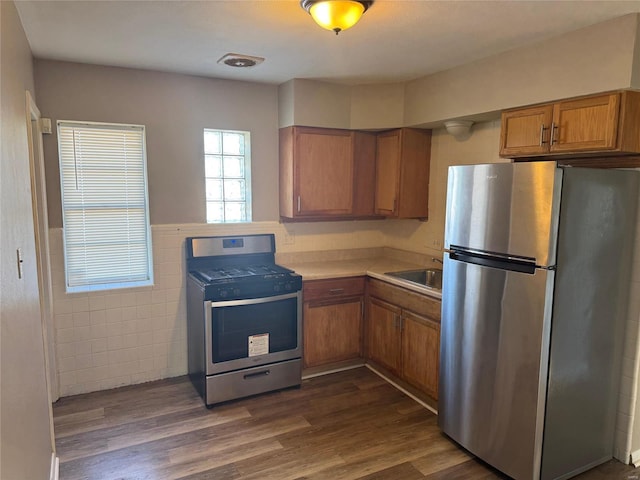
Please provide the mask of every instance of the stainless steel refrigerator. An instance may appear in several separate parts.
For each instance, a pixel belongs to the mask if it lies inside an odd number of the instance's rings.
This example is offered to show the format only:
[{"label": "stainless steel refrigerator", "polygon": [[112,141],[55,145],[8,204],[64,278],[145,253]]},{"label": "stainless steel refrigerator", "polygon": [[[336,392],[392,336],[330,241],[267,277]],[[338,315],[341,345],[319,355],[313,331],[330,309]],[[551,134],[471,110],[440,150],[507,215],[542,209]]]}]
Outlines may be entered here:
[{"label": "stainless steel refrigerator", "polygon": [[556,167],[553,161],[449,167],[447,195],[441,337],[439,401],[439,425],[447,435],[484,461],[517,480],[569,478],[612,457],[618,394],[638,196],[638,172],[630,171]]}]

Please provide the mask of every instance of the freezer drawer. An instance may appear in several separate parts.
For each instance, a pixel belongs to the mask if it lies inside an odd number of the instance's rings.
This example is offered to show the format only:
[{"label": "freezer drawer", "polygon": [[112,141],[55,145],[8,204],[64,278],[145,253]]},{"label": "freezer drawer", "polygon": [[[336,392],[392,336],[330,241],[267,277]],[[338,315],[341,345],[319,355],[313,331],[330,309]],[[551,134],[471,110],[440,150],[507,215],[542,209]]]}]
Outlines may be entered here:
[{"label": "freezer drawer", "polygon": [[550,315],[551,306],[545,299],[552,298],[553,272],[537,268],[533,274],[505,270],[453,260],[445,253],[444,267],[439,399],[439,425],[445,433],[467,449],[503,472],[517,479],[539,478],[542,432],[544,389],[547,373]]},{"label": "freezer drawer", "polygon": [[481,165],[455,166],[449,168],[446,212],[445,249],[461,248],[528,259],[541,266],[552,266],[555,261],[555,250],[562,177],[562,170],[557,168],[555,162],[525,162]]}]

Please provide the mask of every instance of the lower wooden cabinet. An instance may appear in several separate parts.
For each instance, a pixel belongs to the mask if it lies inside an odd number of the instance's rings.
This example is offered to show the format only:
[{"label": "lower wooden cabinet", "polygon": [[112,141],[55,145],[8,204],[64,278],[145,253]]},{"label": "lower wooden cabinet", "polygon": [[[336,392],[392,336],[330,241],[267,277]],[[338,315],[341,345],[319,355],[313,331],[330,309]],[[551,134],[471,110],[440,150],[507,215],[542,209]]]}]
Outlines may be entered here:
[{"label": "lower wooden cabinet", "polygon": [[402,317],[402,377],[408,382],[434,398],[438,397],[438,383],[440,336],[440,324],[430,319],[405,311]]},{"label": "lower wooden cabinet", "polygon": [[366,341],[367,349],[367,356],[371,359],[385,367],[394,373],[399,374],[401,363],[401,339],[399,334],[400,330],[400,316],[401,312],[400,308],[383,301],[376,298],[367,298],[367,335]]},{"label": "lower wooden cabinet", "polygon": [[440,336],[440,301],[375,279],[370,279],[366,302],[365,349],[367,359],[385,368],[414,387],[437,400],[438,386]]},{"label": "lower wooden cabinet", "polygon": [[304,282],[303,291],[304,304],[303,309],[303,362],[304,368],[308,368],[360,357],[362,356],[362,332],[363,312],[364,276],[354,278],[322,280]]},{"label": "lower wooden cabinet", "polygon": [[362,303],[362,298],[353,298],[339,301],[335,300],[324,302],[305,302],[304,307],[304,351],[303,355],[305,368],[361,357]]},{"label": "lower wooden cabinet", "polygon": [[[375,279],[358,277],[305,281],[303,285],[303,368],[311,368],[363,357],[433,398],[437,400],[440,338],[440,301],[424,295]],[[365,282],[367,286],[367,294],[365,298]]]}]

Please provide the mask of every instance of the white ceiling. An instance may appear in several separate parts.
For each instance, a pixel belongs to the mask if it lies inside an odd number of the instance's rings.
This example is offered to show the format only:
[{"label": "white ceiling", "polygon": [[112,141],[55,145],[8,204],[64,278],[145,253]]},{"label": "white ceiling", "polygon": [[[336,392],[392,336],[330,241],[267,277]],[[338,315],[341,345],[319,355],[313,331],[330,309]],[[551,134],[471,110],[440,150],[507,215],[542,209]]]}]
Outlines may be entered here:
[{"label": "white ceiling", "polygon": [[[294,78],[309,78],[349,84],[396,82],[420,77],[632,12],[640,12],[640,1],[484,1],[376,0],[355,27],[336,35],[317,26],[296,0],[166,1],[33,1],[16,0],[16,5],[35,57],[114,66],[131,67],[278,84]],[[215,64],[218,59],[228,52],[265,57],[264,63],[249,69],[241,69]]]}]

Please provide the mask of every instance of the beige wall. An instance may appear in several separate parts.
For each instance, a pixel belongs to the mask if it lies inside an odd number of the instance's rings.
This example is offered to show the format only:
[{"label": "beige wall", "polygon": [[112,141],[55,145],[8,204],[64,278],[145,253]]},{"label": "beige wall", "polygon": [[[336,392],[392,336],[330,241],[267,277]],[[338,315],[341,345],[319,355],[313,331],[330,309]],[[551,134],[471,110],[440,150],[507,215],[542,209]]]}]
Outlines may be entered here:
[{"label": "beige wall", "polygon": [[382,129],[397,128],[404,125],[403,121],[404,115],[404,97],[405,87],[403,82],[391,84],[361,85],[353,88],[351,98],[351,120],[350,124],[352,129]]},{"label": "beige wall", "polygon": [[403,125],[404,109],[404,83],[347,86],[314,80],[302,79],[294,79],[280,85],[278,92],[279,116],[279,127],[298,125],[332,128],[357,129],[368,130],[397,128]]},{"label": "beige wall", "polygon": [[[13,2],[3,0],[0,4],[1,30],[0,73],[1,77],[1,131],[0,194],[1,216],[0,243],[1,275],[0,376],[0,479],[49,479],[52,451],[50,406],[48,400],[37,275],[27,136],[26,90],[34,92],[31,52]],[[16,248],[21,248],[24,260],[24,274],[22,280],[17,277]]]},{"label": "beige wall", "polygon": [[636,41],[639,14],[631,14],[525,47],[509,51],[483,60],[418,79],[406,85],[405,125],[428,124],[448,119],[480,114],[506,108],[609,90],[630,88],[634,46]]},{"label": "beige wall", "polygon": [[[146,126],[150,216],[151,224],[184,223],[205,223],[204,161],[202,132],[204,128],[237,129],[251,131],[253,215],[255,221],[274,220],[278,219],[278,107],[276,86],[131,69],[97,66],[64,62],[37,60],[35,64],[35,77],[39,107],[43,116],[51,118],[55,129],[55,120],[72,120],[142,124]],[[50,227],[62,227],[56,134],[44,138]]]},{"label": "beige wall", "polygon": [[278,116],[279,128],[294,125],[294,81],[290,80],[278,86]]},{"label": "beige wall", "polygon": [[634,53],[634,63],[633,67],[632,76],[631,87],[635,89],[640,89],[640,15],[637,15],[636,38]]},{"label": "beige wall", "polygon": [[351,125],[351,87],[319,81],[311,80],[293,79],[293,124],[298,125],[349,129]]}]

